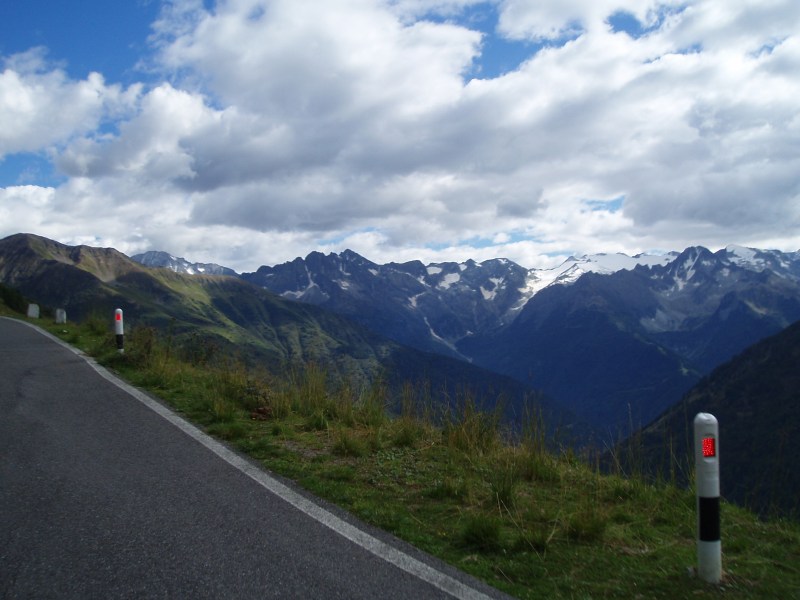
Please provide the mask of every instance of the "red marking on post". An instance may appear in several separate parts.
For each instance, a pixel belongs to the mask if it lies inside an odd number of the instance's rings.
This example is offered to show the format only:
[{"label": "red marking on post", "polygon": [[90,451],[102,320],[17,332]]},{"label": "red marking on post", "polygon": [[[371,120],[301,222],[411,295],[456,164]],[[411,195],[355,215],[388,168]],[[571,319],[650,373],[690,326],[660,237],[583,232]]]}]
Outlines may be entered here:
[{"label": "red marking on post", "polygon": [[704,458],[709,458],[716,457],[716,449],[715,438],[711,437],[707,437],[702,439],[702,453]]}]

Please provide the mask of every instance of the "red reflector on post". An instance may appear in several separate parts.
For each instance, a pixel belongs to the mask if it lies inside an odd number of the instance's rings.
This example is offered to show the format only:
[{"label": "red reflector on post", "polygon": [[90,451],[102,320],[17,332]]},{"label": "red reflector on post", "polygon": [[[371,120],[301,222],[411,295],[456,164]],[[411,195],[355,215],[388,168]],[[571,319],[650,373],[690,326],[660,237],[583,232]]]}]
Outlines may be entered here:
[{"label": "red reflector on post", "polygon": [[121,312],[117,312],[115,315],[115,320],[117,321],[121,321],[122,319],[122,314]]},{"label": "red reflector on post", "polygon": [[702,439],[702,453],[704,458],[711,458],[716,456],[716,449],[715,438],[711,437],[707,437]]}]

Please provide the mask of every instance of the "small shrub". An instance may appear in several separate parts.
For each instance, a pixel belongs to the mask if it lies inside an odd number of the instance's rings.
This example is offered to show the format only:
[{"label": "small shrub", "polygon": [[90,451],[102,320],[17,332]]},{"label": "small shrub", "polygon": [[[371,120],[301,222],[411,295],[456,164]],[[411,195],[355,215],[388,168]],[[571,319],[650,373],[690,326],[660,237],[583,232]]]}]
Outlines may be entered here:
[{"label": "small shrub", "polygon": [[479,410],[472,397],[466,397],[461,411],[456,414],[451,413],[446,419],[443,431],[444,439],[448,447],[461,451],[470,456],[475,456],[487,453],[496,448],[500,444],[499,421],[499,411],[489,413]]},{"label": "small shrub", "polygon": [[528,448],[518,459],[518,466],[521,478],[527,481],[532,481],[546,483],[557,482],[560,477],[559,470],[556,463],[551,455],[537,452],[531,452]]},{"label": "small shrub", "polygon": [[154,361],[154,357],[158,348],[158,337],[155,328],[151,327],[135,327],[130,333],[126,351],[129,361],[138,366],[145,369],[152,368]]},{"label": "small shrub", "polygon": [[492,501],[502,509],[509,510],[515,507],[515,501],[516,489],[519,482],[519,471],[513,457],[506,455],[490,471],[488,481],[492,495]]},{"label": "small shrub", "polygon": [[356,422],[354,393],[349,382],[342,385],[338,390],[333,399],[333,406],[335,410],[336,418],[344,425],[350,427],[354,426]]},{"label": "small shrub", "polygon": [[602,540],[607,526],[607,519],[602,515],[592,506],[587,506],[580,509],[570,517],[567,526],[567,535],[572,541],[595,542]]},{"label": "small shrub", "polygon": [[291,395],[284,390],[270,388],[265,399],[265,404],[274,419],[285,419],[292,413],[292,400]]},{"label": "small shrub", "polygon": [[0,302],[4,304],[9,308],[14,311],[22,314],[26,313],[28,303],[22,294],[15,289],[0,283]]},{"label": "small shrub", "polygon": [[225,398],[216,397],[212,399],[210,406],[210,412],[214,422],[229,422],[235,419],[237,412],[236,406],[232,402]]},{"label": "small shrub", "polygon": [[316,364],[312,363],[292,373],[290,384],[295,396],[296,410],[306,416],[327,412],[328,408],[328,393],[327,386],[328,376],[327,372]]},{"label": "small shrub", "polygon": [[318,408],[317,410],[307,415],[305,422],[305,429],[313,431],[323,431],[328,429],[330,422],[329,418],[324,408]]},{"label": "small shrub", "polygon": [[538,553],[546,551],[550,541],[548,529],[538,524],[535,528],[521,532],[517,538],[513,546],[513,550],[519,552],[534,551]]},{"label": "small shrub", "polygon": [[197,332],[193,332],[185,337],[179,348],[180,353],[180,357],[193,366],[204,367],[210,364],[216,357],[219,353],[219,349],[217,345],[209,336],[201,334]]},{"label": "small shrub", "polygon": [[85,320],[84,325],[90,334],[94,336],[104,336],[110,332],[113,321],[112,320],[112,315],[104,316],[97,313],[93,313]]},{"label": "small shrub", "polygon": [[387,406],[387,397],[388,391],[384,380],[378,379],[362,394],[357,407],[356,417],[356,421],[368,427],[379,427],[385,423],[387,416],[386,408]]},{"label": "small shrub", "polygon": [[245,437],[247,433],[247,429],[245,425],[239,422],[233,421],[229,421],[212,424],[207,430],[209,434],[228,441],[234,441]]},{"label": "small shrub", "polygon": [[468,488],[464,480],[460,479],[446,478],[445,479],[436,481],[433,487],[424,492],[425,497],[438,500],[447,499],[463,500],[467,496]]},{"label": "small shrub", "polygon": [[76,346],[80,338],[79,330],[75,329],[69,326],[67,330],[61,330],[67,332],[63,335],[63,339],[68,343]]},{"label": "small shrub", "polygon": [[397,447],[413,447],[420,438],[422,434],[422,427],[420,423],[409,417],[404,416],[395,421],[394,434],[392,438],[392,443]]},{"label": "small shrub", "polygon": [[481,552],[495,552],[499,550],[501,546],[501,525],[500,520],[492,516],[481,514],[476,514],[468,517],[461,531],[460,538],[460,542],[464,547]]},{"label": "small shrub", "polygon": [[255,436],[244,439],[240,439],[237,444],[240,449],[256,458],[262,458],[268,456],[274,455],[276,451],[276,447],[273,441],[269,438],[265,436]]},{"label": "small shrub", "polygon": [[369,429],[367,440],[369,451],[374,452],[378,452],[384,447],[385,441],[385,430],[381,427],[373,427]]},{"label": "small shrub", "polygon": [[605,485],[601,493],[601,497],[605,500],[615,502],[625,501],[633,499],[637,496],[638,489],[631,481],[620,476],[609,476],[604,481]]},{"label": "small shrub", "polygon": [[247,403],[247,396],[252,393],[257,394],[255,386],[251,387],[251,383],[245,366],[240,362],[229,360],[219,368],[213,370],[213,381],[215,390],[218,395],[233,403],[250,410],[260,404],[257,402]]},{"label": "small shrub", "polygon": [[324,472],[323,476],[329,480],[343,482],[349,482],[355,480],[356,476],[356,472],[352,467],[345,465],[338,465],[332,467]]},{"label": "small shrub", "polygon": [[336,440],[332,448],[332,452],[336,455],[343,456],[347,456],[359,458],[367,455],[367,448],[364,443],[344,430],[340,430]]}]

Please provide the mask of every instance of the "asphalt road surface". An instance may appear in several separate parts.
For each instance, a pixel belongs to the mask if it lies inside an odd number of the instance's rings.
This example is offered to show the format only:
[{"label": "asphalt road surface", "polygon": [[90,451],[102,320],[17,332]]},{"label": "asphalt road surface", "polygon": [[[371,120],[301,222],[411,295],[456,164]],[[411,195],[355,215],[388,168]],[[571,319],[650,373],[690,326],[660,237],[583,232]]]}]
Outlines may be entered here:
[{"label": "asphalt road surface", "polygon": [[324,503],[282,481],[198,431],[154,399],[114,378],[111,374],[47,334],[24,323],[0,317],[0,598],[409,598],[502,598],[501,593]]}]

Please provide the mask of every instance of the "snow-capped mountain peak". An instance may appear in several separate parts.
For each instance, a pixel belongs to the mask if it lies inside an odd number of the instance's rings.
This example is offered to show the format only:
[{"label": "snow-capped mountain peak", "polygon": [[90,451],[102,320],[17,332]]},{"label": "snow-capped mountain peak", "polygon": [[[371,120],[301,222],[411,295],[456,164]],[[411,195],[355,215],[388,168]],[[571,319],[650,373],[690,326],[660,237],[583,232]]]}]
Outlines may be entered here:
[{"label": "snow-capped mountain peak", "polygon": [[800,252],[785,253],[777,250],[762,250],[736,245],[730,245],[718,252],[730,263],[748,270],[759,272],[770,270],[781,277],[800,281]]},{"label": "snow-capped mountain peak", "polygon": [[[285,297],[307,303],[321,305],[397,341],[419,349],[470,359],[480,353],[476,345],[500,332],[538,322],[540,307],[585,293],[587,297],[575,301],[574,310],[584,310],[583,301],[599,299],[598,307],[616,303],[629,324],[648,336],[672,335],[716,314],[719,320],[730,314],[782,315],[794,306],[792,296],[800,286],[800,253],[754,250],[735,245],[714,253],[704,247],[690,247],[679,253],[605,254],[573,255],[552,269],[527,269],[507,259],[424,264],[419,262],[376,264],[350,251],[339,254],[312,253],[308,257],[241,275],[244,279]],[[775,296],[748,292],[760,286],[775,288]],[[561,293],[543,297],[538,294],[549,288],[558,288]]]},{"label": "snow-capped mountain peak", "polygon": [[757,259],[758,251],[754,249],[732,244],[725,247],[725,252],[729,260],[739,265],[756,263]]},{"label": "snow-capped mountain peak", "polygon": [[131,259],[147,267],[167,268],[177,273],[192,275],[227,275],[236,276],[236,271],[213,263],[193,263],[181,257],[176,257],[166,252],[160,251],[149,251],[144,253],[132,256]]},{"label": "snow-capped mountain peak", "polygon": [[611,274],[623,270],[631,270],[641,265],[648,267],[670,264],[677,257],[677,253],[672,252],[665,254],[640,254],[632,257],[622,253],[584,255],[580,257],[571,256],[560,265],[551,269],[534,269],[529,271],[525,286],[521,291],[524,298],[523,304],[537,293],[551,285],[568,285],[575,282],[586,273]]}]

